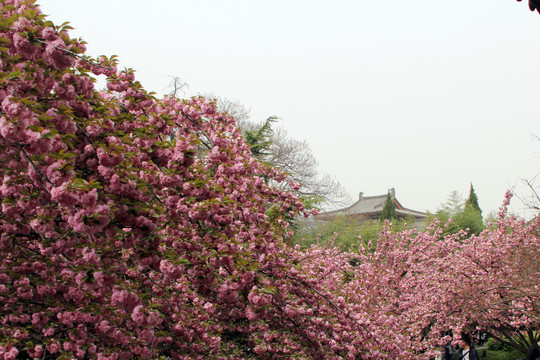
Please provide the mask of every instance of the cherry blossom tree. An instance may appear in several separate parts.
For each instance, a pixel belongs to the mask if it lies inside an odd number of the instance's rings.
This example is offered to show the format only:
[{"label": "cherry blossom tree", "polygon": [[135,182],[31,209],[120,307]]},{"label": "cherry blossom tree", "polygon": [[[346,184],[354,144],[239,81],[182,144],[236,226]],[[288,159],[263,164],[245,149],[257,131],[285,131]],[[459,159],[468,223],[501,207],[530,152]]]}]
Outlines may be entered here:
[{"label": "cherry blossom tree", "polygon": [[500,213],[498,223],[478,235],[469,236],[465,231],[443,236],[446,225],[436,221],[424,232],[405,231],[395,234],[389,226],[380,234],[376,247],[366,246],[356,261],[359,265],[350,282],[351,289],[346,298],[363,304],[362,311],[377,317],[371,320],[374,327],[384,329],[384,321],[392,323],[393,336],[401,336],[400,344],[409,355],[415,357],[435,355],[437,346],[452,340],[457,341],[462,332],[485,332],[525,353],[528,347],[537,340],[540,327],[540,294],[538,280],[540,273],[538,262],[540,251],[539,224],[537,219],[529,223],[506,214],[511,195],[509,192]]},{"label": "cherry blossom tree", "polygon": [[[289,182],[295,182],[300,184],[300,188],[294,192],[306,204],[312,205],[322,209],[329,209],[343,207],[350,204],[350,197],[340,183],[329,174],[320,173],[317,169],[318,164],[308,143],[304,140],[299,140],[291,137],[282,125],[277,124],[280,119],[276,116],[271,116],[259,123],[250,119],[250,110],[238,102],[215,96],[211,94],[205,94],[204,97],[215,100],[219,109],[233,116],[242,130],[245,142],[250,145],[253,155],[258,159],[265,162],[287,174]],[[275,186],[283,188],[281,184],[276,183]]]},{"label": "cherry blossom tree", "polygon": [[[253,157],[234,118],[218,110],[213,102],[199,96],[190,99],[158,98],[144,89],[131,69],[118,70],[115,57],[87,57],[83,40],[70,38],[68,24],[58,26],[47,20],[33,0],[5,0],[0,3],[0,288],[0,360],[20,358],[172,359],[306,359],[404,359],[428,357],[435,354],[437,345],[464,330],[478,328],[514,342],[513,346],[525,346],[539,326],[538,255],[540,247],[537,221],[529,224],[506,215],[504,206],[497,226],[470,238],[463,232],[442,237],[444,225],[436,222],[425,232],[382,230],[376,245],[368,244],[358,254],[331,247],[292,248],[286,245],[291,234],[288,220],[298,215],[310,216],[294,192],[300,184],[286,182],[287,175]],[[95,77],[105,75],[108,90],[100,92],[94,89]]]},{"label": "cherry blossom tree", "polygon": [[[506,343],[525,353],[531,344],[538,341],[538,331],[540,327],[540,288],[538,282],[540,271],[538,260],[540,253],[539,225],[538,218],[528,223],[523,220],[507,214],[505,205],[500,214],[500,220],[492,230],[486,231],[465,241],[459,250],[460,260],[453,263],[449,272],[454,274],[462,290],[452,301],[457,304],[454,311],[458,318],[468,318],[468,324],[488,333],[501,341]],[[507,204],[511,196],[507,195]]]},{"label": "cherry blossom tree", "polygon": [[[85,42],[69,37],[69,24],[58,26],[47,20],[33,0],[4,0],[0,6],[0,230],[0,359],[29,358],[55,359],[68,358],[127,359],[136,358],[216,359],[275,358],[355,358],[366,352],[365,358],[377,358],[367,350],[374,336],[360,317],[344,311],[333,293],[316,282],[302,253],[287,247],[284,240],[290,235],[286,218],[305,212],[302,202],[287,190],[267,185],[266,178],[279,183],[287,176],[253,158],[233,118],[216,110],[215,104],[203,98],[180,100],[170,96],[159,100],[137,83],[133,69],[117,70],[115,57],[93,59],[85,55]],[[101,93],[94,89],[95,76],[105,75],[108,89]],[[354,348],[338,340],[349,338],[356,337]]]}]

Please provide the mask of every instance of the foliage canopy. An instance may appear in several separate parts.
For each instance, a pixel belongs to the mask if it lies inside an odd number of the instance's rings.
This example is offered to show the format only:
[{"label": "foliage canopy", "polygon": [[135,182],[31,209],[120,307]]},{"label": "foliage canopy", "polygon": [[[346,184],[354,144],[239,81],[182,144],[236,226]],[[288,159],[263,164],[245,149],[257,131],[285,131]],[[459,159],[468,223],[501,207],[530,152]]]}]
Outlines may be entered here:
[{"label": "foliage canopy", "polygon": [[380,218],[381,221],[388,220],[393,220],[397,219],[396,206],[390,192],[390,190],[387,194],[387,196]]}]

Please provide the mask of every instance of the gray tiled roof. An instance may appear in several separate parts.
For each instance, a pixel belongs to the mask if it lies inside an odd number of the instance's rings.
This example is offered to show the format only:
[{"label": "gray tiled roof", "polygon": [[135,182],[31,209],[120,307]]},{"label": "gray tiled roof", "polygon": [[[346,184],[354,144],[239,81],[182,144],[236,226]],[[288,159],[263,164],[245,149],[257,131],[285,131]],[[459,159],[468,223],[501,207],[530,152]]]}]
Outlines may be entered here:
[{"label": "gray tiled roof", "polygon": [[[321,215],[329,216],[342,215],[373,215],[382,213],[382,210],[386,201],[387,195],[371,196],[364,196],[361,192],[359,200],[350,206],[345,208],[325,213],[321,213]],[[396,213],[405,217],[410,216],[417,218],[425,218],[426,214],[422,212],[404,208],[394,196],[394,201],[396,204]],[[392,188],[391,194],[395,194]]]}]

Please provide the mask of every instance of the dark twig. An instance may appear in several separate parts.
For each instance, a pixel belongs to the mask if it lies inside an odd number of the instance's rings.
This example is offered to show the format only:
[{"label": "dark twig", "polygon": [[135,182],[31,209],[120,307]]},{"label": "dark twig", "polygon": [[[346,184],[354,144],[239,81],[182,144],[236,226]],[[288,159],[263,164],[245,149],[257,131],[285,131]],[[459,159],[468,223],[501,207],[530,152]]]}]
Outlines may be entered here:
[{"label": "dark twig", "polygon": [[188,86],[187,83],[182,81],[178,76],[174,76],[169,86],[173,88],[172,89],[171,92],[167,95],[171,96],[178,97],[178,94],[181,90],[183,93],[183,88]]},{"label": "dark twig", "polygon": [[22,145],[20,143],[16,142],[15,145],[15,147],[19,149],[26,159],[32,166],[36,171],[40,177],[40,182],[42,178],[43,179],[44,179],[49,183],[53,185],[55,184],[51,182],[41,171],[31,159],[24,149]]},{"label": "dark twig", "polygon": [[198,122],[193,119],[189,116],[185,114],[182,114],[197,127],[210,143],[210,145],[209,145],[204,141],[201,139],[200,139],[207,149],[211,150],[214,146],[214,144],[208,135],[202,128]]},{"label": "dark twig", "polygon": [[94,144],[94,141],[93,140],[89,135],[79,124],[75,123],[76,126],[90,142],[92,144]]},{"label": "dark twig", "polygon": [[284,275],[288,278],[294,281],[298,282],[307,287],[311,290],[317,294],[331,305],[337,310],[342,313],[348,317],[350,317],[350,315],[342,309],[330,299],[326,296],[320,292],[304,280],[300,279],[294,277],[289,275]]},{"label": "dark twig", "polygon": [[57,50],[65,53],[71,56],[81,59],[91,65],[97,67],[109,70],[113,70],[112,69],[111,67],[104,66],[98,63],[96,63],[81,55],[74,52],[70,50],[61,48],[57,46],[51,44],[44,40],[38,39],[39,38],[34,38],[30,40],[32,40],[37,42],[41,44],[49,45],[56,49]]},{"label": "dark twig", "polygon": [[147,360],[149,360],[151,358],[154,346],[154,341],[155,331],[155,327],[152,332],[152,337],[150,353],[147,358]]}]

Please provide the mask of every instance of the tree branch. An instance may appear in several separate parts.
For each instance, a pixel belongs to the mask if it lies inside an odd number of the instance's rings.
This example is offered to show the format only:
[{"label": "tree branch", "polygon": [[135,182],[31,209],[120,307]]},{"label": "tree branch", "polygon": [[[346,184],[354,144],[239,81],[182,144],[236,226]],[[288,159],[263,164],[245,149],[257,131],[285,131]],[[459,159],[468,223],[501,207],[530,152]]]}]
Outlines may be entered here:
[{"label": "tree branch", "polygon": [[35,164],[31,159],[20,143],[16,142],[15,147],[19,149],[22,153],[26,159],[32,166],[36,171],[40,177],[40,181],[43,183],[42,179],[44,179],[49,183],[53,185],[54,185],[41,171]]}]

